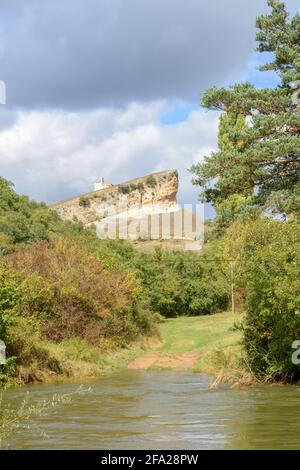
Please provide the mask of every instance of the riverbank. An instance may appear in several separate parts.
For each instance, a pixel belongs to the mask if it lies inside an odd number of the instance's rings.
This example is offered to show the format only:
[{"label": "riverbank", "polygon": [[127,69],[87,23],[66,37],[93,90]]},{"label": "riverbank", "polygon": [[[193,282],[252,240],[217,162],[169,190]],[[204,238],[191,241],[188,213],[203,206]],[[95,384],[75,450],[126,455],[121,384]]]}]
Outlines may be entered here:
[{"label": "riverbank", "polygon": [[253,377],[246,369],[241,347],[241,334],[233,326],[241,320],[240,314],[233,315],[230,311],[213,315],[193,317],[180,317],[172,319],[166,319],[159,324],[159,336],[148,338],[142,338],[126,348],[114,348],[108,344],[101,348],[94,346],[83,340],[77,338],[65,340],[58,344],[34,340],[34,346],[38,359],[30,362],[30,365],[20,367],[17,380],[19,384],[26,384],[34,382],[47,382],[71,380],[82,380],[107,375],[118,370],[127,369],[187,369],[212,376],[213,384],[228,383],[249,384],[253,382]]},{"label": "riverbank", "polygon": [[233,327],[242,320],[239,314],[234,315],[230,312],[223,312],[216,315],[192,317],[182,317],[167,320],[160,325],[161,344],[133,360],[128,366],[132,369],[175,368],[185,368],[212,376],[214,386],[221,383],[242,384],[253,384],[253,376],[246,368],[241,346],[241,333]]},{"label": "riverbank", "polygon": [[5,386],[24,385],[32,383],[46,383],[70,381],[81,381],[102,376],[108,375],[118,370],[126,369],[127,365],[137,357],[141,356],[154,347],[158,341],[158,337],[146,338],[148,337],[142,337],[128,346],[123,348],[106,345],[101,348],[92,345],[86,341],[77,338],[65,340],[58,344],[50,342],[33,340],[34,344],[35,352],[38,357],[33,360],[27,365],[23,365],[18,367],[16,376],[11,378]]}]

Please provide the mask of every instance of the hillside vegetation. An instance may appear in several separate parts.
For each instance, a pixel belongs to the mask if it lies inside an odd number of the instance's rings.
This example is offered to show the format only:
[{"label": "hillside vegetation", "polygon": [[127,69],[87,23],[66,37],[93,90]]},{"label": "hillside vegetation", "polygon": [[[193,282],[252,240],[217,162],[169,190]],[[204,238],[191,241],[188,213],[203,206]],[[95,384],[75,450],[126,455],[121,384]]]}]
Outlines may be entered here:
[{"label": "hillside vegetation", "polygon": [[[214,204],[216,215],[206,234],[206,245],[202,253],[170,252],[157,246],[154,253],[139,252],[130,244],[120,240],[98,240],[90,229],[84,230],[81,225],[64,222],[46,206],[17,195],[6,179],[0,178],[0,335],[8,346],[8,363],[1,368],[2,380],[18,375],[24,366],[34,371],[49,369],[55,374],[63,373],[67,357],[94,357],[97,363],[101,351],[128,347],[142,337],[152,336],[157,332],[156,323],[167,317],[210,315],[227,309],[231,301],[243,315],[237,317],[235,328],[239,329],[243,347],[242,356],[247,371],[260,381],[300,381],[300,367],[292,358],[294,341],[300,340],[300,49],[300,15],[290,16],[284,3],[277,0],[267,0],[271,13],[257,17],[257,51],[268,54],[271,61],[259,67],[277,74],[279,85],[273,88],[257,88],[251,83],[236,84],[226,89],[213,87],[203,94],[202,105],[208,109],[221,111],[218,151],[209,155],[200,163],[193,166],[194,184],[199,185],[202,201]],[[190,331],[183,320],[188,342]],[[148,184],[152,194],[153,179]],[[177,189],[177,174],[173,177]],[[187,324],[194,325],[194,318]]]},{"label": "hillside vegetation", "polygon": [[217,270],[206,259],[206,255],[170,252],[157,248],[153,254],[136,250],[133,245],[122,240],[98,240],[93,230],[85,229],[79,224],[63,221],[46,206],[19,195],[13,190],[12,184],[0,178],[0,309],[0,336],[7,344],[8,363],[1,367],[1,376],[4,383],[10,376],[22,381],[42,380],[48,375],[74,374],[74,361],[84,358],[85,362],[102,363],[105,354],[129,347],[144,338],[157,335],[157,322],[163,317],[206,315],[225,309],[228,305],[230,285],[227,266],[219,266]]}]

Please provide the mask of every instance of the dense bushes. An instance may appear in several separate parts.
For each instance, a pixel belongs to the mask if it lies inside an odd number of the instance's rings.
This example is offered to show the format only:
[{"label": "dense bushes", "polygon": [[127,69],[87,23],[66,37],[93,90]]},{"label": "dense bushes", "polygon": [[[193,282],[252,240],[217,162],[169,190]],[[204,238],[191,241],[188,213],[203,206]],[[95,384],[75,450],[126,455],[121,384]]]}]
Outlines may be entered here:
[{"label": "dense bushes", "polygon": [[[95,276],[94,283],[102,284],[104,278],[98,279],[96,273],[100,262],[103,269],[111,272],[111,276],[126,272],[127,277],[134,272],[135,277],[130,287],[134,291],[138,285],[144,300],[152,311],[168,317],[183,315],[196,315],[209,314],[226,308],[228,303],[229,285],[226,270],[211,262],[207,253],[197,253],[169,252],[158,248],[154,254],[139,252],[129,243],[119,240],[98,240],[91,231],[83,231],[81,226],[63,221],[54,212],[49,210],[46,206],[17,195],[7,181],[0,178],[0,244],[2,244],[2,252],[7,254],[14,251],[16,245],[33,243],[43,240],[53,240],[49,245],[38,244],[25,250],[20,248],[15,254],[9,255],[8,259],[27,281],[32,283],[27,291],[33,291],[43,278],[46,285],[42,289],[49,289],[48,296],[54,296],[53,286],[51,290],[48,284],[50,272],[45,269],[53,263],[58,264],[57,259],[60,255],[62,267],[67,263],[70,269],[70,260],[65,253],[58,254],[58,243],[54,241],[62,235],[65,239],[65,244],[70,243],[66,240],[73,240],[73,275],[69,280],[69,292],[65,286],[64,295],[71,304],[67,311],[74,309],[73,289],[77,290],[77,280],[74,274],[82,270],[86,276]],[[56,306],[52,305],[52,309],[58,312],[56,316],[57,321],[66,314],[64,309],[59,306],[65,303],[60,299]],[[85,297],[79,301],[84,303],[89,291],[87,285],[81,287],[82,294],[87,289]],[[52,275],[59,272],[55,265]],[[100,290],[93,295],[105,295]],[[110,291],[104,293],[110,298]],[[80,247],[80,253],[74,254]],[[47,306],[42,307],[47,311]],[[73,330],[69,326],[68,331]]]},{"label": "dense bushes", "polygon": [[13,319],[16,313],[16,308],[18,304],[19,299],[18,286],[17,280],[15,276],[9,269],[5,263],[0,259],[0,340],[7,341],[9,334],[9,328],[13,323]]},{"label": "dense bushes", "polygon": [[[228,306],[230,291],[230,275],[228,271],[228,264],[215,261],[219,247],[212,245],[201,252],[178,252],[163,250],[159,245],[153,254],[136,250],[129,242],[114,240],[116,241],[103,240],[98,246],[98,255],[106,266],[119,264],[130,269],[134,269],[143,289],[143,294],[152,311],[156,312],[166,317],[174,317],[182,315],[190,316],[211,314],[220,311],[225,310]],[[97,250],[94,245],[93,250]]]},{"label": "dense bushes", "polygon": [[[108,337],[117,344],[124,344],[132,340],[142,333],[148,333],[151,329],[151,321],[149,312],[142,306],[137,280],[131,275],[120,269],[110,272],[104,269],[99,261],[85,252],[80,240],[58,239],[52,242],[43,242],[20,249],[5,257],[6,269],[14,274],[17,284],[15,298],[18,305],[18,316],[33,320],[43,337],[55,342],[72,337],[79,337],[87,340],[93,344],[101,344],[101,338]],[[15,307],[13,303],[7,307],[12,312]]]},{"label": "dense bushes", "polygon": [[135,263],[139,273],[140,277],[149,297],[150,305],[152,309],[167,317],[173,317],[183,315],[190,316],[211,314],[226,309],[228,305],[229,293],[229,284],[226,272],[221,270],[219,265],[210,262],[209,257],[204,253],[172,252],[158,249],[154,255],[141,253]]},{"label": "dense bushes", "polygon": [[13,189],[13,185],[0,176],[0,253],[6,253],[12,251],[14,245],[21,243],[31,243],[50,239],[52,234],[79,234],[83,229],[80,225],[69,222],[62,221],[56,213],[50,210],[45,204],[36,202],[24,196],[19,196]]},{"label": "dense bushes", "polygon": [[230,229],[227,235],[228,247],[236,258],[237,270],[237,281],[246,291],[246,316],[242,327],[244,334],[244,344],[250,368],[258,376],[272,380],[276,379],[292,381],[300,378],[300,369],[292,363],[292,345],[293,341],[300,339],[300,223],[295,221],[286,222],[265,218],[254,221],[249,221],[243,224],[234,224]]}]

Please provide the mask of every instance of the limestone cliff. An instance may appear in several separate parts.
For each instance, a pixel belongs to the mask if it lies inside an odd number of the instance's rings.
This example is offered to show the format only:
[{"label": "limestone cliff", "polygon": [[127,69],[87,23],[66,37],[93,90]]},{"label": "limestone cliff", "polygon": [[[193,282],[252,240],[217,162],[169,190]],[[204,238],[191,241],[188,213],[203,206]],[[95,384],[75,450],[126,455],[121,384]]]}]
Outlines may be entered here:
[{"label": "limestone cliff", "polygon": [[89,226],[105,218],[113,209],[116,214],[124,210],[153,205],[168,209],[176,206],[176,197],[178,189],[178,174],[176,170],[171,170],[162,172],[155,173],[119,184],[113,186],[109,188],[98,190],[50,205],[50,208],[55,209],[62,219],[81,222],[85,226]]}]

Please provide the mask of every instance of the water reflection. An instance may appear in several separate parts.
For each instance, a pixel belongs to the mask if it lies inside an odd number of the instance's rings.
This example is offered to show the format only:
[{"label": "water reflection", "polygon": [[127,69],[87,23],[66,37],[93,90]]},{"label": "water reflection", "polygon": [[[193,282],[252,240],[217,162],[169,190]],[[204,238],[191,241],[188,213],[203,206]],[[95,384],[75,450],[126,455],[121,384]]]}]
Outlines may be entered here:
[{"label": "water reflection", "polygon": [[[10,445],[15,448],[26,449],[176,449],[269,449],[283,449],[300,448],[300,408],[299,403],[300,389],[296,387],[262,387],[244,390],[233,390],[226,388],[208,390],[209,379],[187,371],[150,371],[146,372],[132,371],[125,371],[119,374],[89,383],[92,388],[92,394],[75,396],[71,404],[62,406],[42,418],[36,419],[26,433],[17,433]],[[69,383],[60,385],[36,385],[29,388],[32,400],[48,399],[53,393],[71,393],[79,384]],[[9,399],[13,404],[24,394],[24,390],[14,390],[9,392]],[[48,434],[44,439],[36,432],[36,424]]]},{"label": "water reflection", "polygon": [[226,444],[226,448],[253,449],[300,449],[300,389],[297,387],[285,386],[276,386],[272,387],[263,387],[237,392],[237,401],[240,407],[235,412],[231,412],[231,422],[230,427],[231,431]]}]

